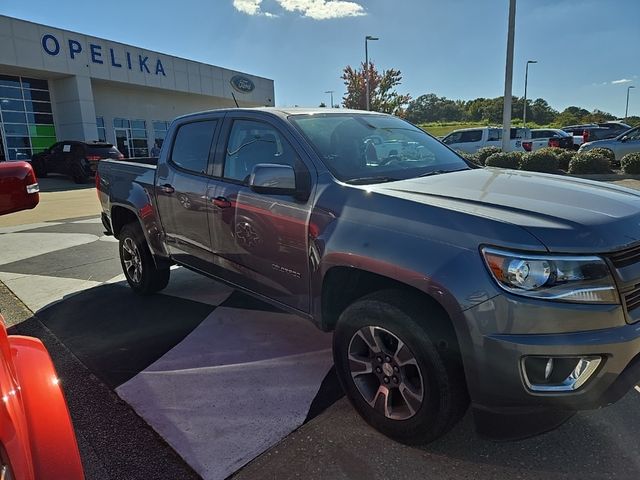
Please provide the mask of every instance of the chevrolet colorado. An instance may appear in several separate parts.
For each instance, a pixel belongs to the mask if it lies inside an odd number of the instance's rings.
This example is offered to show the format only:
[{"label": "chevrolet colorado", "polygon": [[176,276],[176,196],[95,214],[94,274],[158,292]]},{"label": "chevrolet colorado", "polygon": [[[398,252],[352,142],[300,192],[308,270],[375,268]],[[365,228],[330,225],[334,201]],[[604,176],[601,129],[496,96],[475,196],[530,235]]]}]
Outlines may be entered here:
[{"label": "chevrolet colorado", "polygon": [[[119,239],[121,264],[131,289],[145,295],[166,287],[173,263],[222,281],[312,321],[322,330],[334,332],[334,358],[338,377],[351,403],[367,422],[385,434],[404,443],[427,443],[446,433],[471,405],[480,431],[527,424],[529,433],[538,433],[558,425],[574,411],[609,405],[627,392],[640,378],[640,194],[629,189],[569,177],[477,167],[425,132],[394,116],[359,111],[315,109],[226,109],[187,115],[173,121],[156,166],[116,160],[101,160],[96,179],[105,229]],[[395,149],[375,149],[375,141],[397,145]]]}]

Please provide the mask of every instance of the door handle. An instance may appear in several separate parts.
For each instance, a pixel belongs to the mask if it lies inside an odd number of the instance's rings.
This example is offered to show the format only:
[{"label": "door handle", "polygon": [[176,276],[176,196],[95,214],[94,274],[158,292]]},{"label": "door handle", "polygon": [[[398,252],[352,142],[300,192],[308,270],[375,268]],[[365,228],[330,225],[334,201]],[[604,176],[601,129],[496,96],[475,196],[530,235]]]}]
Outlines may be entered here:
[{"label": "door handle", "polygon": [[171,185],[169,184],[165,184],[160,186],[161,191],[168,194],[171,194],[175,192],[175,188]]},{"label": "door handle", "polygon": [[232,205],[230,201],[226,198],[222,196],[220,196],[213,199],[213,203],[216,207],[221,208],[228,208]]}]

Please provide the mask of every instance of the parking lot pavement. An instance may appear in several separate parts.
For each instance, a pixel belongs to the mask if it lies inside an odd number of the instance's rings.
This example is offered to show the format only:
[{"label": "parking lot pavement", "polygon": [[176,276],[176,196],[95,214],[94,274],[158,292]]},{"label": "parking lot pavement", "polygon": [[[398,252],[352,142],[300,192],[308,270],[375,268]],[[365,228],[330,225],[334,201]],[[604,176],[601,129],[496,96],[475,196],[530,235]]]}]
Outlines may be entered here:
[{"label": "parking lot pavement", "polygon": [[[224,479],[297,428],[340,395],[333,382],[325,380],[331,370],[330,335],[322,333],[307,321],[280,311],[215,282],[180,268],[173,269],[170,285],[162,294],[147,297],[135,295],[123,280],[114,239],[103,235],[100,219],[92,217],[9,227],[0,230],[0,279],[37,317],[13,327],[15,332],[44,335],[74,358],[95,380],[103,389],[103,395],[114,392],[157,432],[198,474],[207,479]],[[76,425],[87,425],[87,407],[77,405],[71,409]],[[88,448],[83,448],[83,458],[91,464],[91,453],[98,442],[87,433]],[[57,363],[63,381],[72,388],[84,388],[80,382],[67,382],[67,370]],[[146,475],[126,478],[184,478],[153,476]]]},{"label": "parking lot pavement", "polygon": [[640,443],[638,439],[638,426],[640,422],[640,393],[634,390],[613,406],[590,412],[580,412],[558,429],[543,435],[516,442],[492,442],[476,435],[470,413],[446,436],[433,444],[421,447],[410,447],[391,441],[372,429],[358,416],[345,399],[340,400],[323,414],[299,429],[232,477],[235,480],[286,480],[293,479],[316,480],[378,480],[401,479],[476,480],[502,480],[506,479],[539,480],[612,479],[635,480],[640,478]]},{"label": "parking lot pavement", "polygon": [[68,178],[63,176],[53,175],[48,178],[38,179],[41,191],[40,196],[40,201],[37,207],[31,210],[27,210],[14,213],[8,215],[0,216],[0,232],[3,228],[34,224],[45,222],[80,217],[96,216],[100,214],[100,206],[97,200],[95,187],[90,183],[77,185]]}]

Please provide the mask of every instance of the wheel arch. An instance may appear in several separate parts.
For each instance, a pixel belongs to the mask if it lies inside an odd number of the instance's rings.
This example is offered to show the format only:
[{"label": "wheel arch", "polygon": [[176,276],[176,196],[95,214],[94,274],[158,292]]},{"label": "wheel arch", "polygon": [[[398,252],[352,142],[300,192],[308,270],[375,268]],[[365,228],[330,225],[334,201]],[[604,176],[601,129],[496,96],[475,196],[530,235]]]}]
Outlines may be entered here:
[{"label": "wheel arch", "polygon": [[444,302],[435,297],[432,292],[423,290],[415,286],[389,277],[381,274],[354,267],[342,266],[334,266],[327,271],[323,278],[320,306],[320,327],[325,331],[333,331],[342,312],[351,304],[357,300],[374,293],[393,290],[403,292],[419,300],[423,305],[425,309],[435,309],[443,314],[432,317],[439,320],[434,320],[429,325],[443,335],[459,352],[460,348],[460,342],[455,320],[456,315],[451,312],[451,300],[439,289],[435,290]]},{"label": "wheel arch", "polygon": [[[162,241],[160,235],[155,214],[153,210],[146,206],[137,211],[131,205],[116,204],[112,204],[110,214],[111,230],[114,236],[119,239],[119,235],[125,225],[132,223],[136,224],[140,229],[143,234],[151,252],[153,261],[158,268],[171,265]],[[146,220],[147,217],[153,217],[149,220]]]}]

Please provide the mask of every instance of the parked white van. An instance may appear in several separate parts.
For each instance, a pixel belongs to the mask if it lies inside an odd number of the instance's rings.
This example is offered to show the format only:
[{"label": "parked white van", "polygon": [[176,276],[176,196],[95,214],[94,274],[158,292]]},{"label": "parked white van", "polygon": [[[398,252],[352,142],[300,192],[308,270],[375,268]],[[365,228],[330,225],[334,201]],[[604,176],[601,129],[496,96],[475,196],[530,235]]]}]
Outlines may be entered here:
[{"label": "parked white van", "polygon": [[[472,128],[456,130],[444,137],[441,141],[453,149],[469,153],[474,153],[483,147],[494,146],[500,148],[502,147],[502,127],[481,127],[477,128]],[[515,127],[511,129],[510,151],[525,151],[521,142],[531,140],[531,129]]]}]

